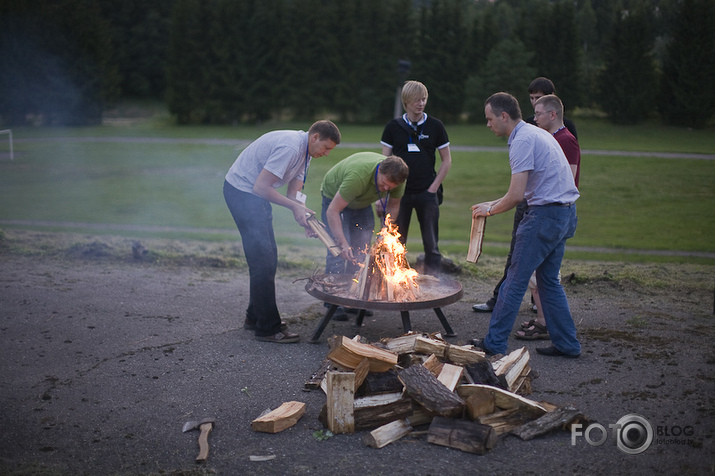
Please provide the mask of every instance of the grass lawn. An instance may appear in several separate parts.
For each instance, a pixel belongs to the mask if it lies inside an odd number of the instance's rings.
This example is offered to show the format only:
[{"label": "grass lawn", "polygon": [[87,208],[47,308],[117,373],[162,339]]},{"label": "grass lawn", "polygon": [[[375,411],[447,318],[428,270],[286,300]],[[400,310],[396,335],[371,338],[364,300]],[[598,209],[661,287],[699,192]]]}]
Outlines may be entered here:
[{"label": "grass lawn", "polygon": [[[279,128],[306,128],[309,124],[265,124],[261,126],[219,127],[179,127],[158,123],[124,126],[65,129],[30,128],[14,130],[15,161],[0,155],[0,220],[33,220],[152,227],[177,227],[181,231],[152,228],[127,233],[214,239],[235,239],[238,235],[223,201],[221,189],[224,175],[241,149],[231,144],[123,141],[78,141],[65,138],[139,137],[250,140],[268,130]],[[582,158],[581,197],[578,202],[579,226],[576,236],[568,242],[571,247],[715,252],[715,186],[715,162],[711,160],[596,155],[585,153]],[[483,124],[447,127],[452,145],[503,146],[505,152],[475,152],[453,151],[453,167],[445,182],[445,195],[440,224],[441,247],[448,256],[461,261],[466,256],[472,204],[503,195],[508,187],[509,169],[504,139],[495,138]],[[651,125],[616,127],[597,119],[584,119],[577,122],[582,149],[634,150],[715,154],[715,135],[712,130],[698,131]],[[319,184],[330,166],[358,150],[340,146],[327,157],[313,160],[306,185],[308,206],[319,212]],[[484,254],[506,255],[512,224],[512,212],[488,219]],[[274,207],[276,233],[284,244],[308,242],[288,211]],[[343,142],[378,145],[382,126],[342,126]],[[419,253],[421,246],[415,218],[407,248]],[[708,258],[666,258],[683,261],[714,262]],[[599,259],[608,259],[608,255],[587,253]],[[0,142],[1,155],[7,143]]]}]

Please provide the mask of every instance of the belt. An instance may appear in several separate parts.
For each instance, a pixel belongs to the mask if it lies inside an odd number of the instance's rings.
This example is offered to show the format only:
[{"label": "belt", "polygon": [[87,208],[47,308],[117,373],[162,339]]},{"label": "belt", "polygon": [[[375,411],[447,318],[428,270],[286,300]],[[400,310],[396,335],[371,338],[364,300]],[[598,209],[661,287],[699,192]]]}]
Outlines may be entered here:
[{"label": "belt", "polygon": [[574,202],[565,203],[557,202],[551,202],[553,203],[548,203],[540,206],[562,206],[567,207],[573,205]]}]

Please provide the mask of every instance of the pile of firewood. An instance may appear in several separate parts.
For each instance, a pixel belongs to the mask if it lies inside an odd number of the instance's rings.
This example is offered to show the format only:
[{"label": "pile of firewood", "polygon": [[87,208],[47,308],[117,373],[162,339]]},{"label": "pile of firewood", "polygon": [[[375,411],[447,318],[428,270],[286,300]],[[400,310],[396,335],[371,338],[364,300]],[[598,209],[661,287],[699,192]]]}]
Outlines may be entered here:
[{"label": "pile of firewood", "polygon": [[[306,388],[323,390],[326,395],[326,403],[320,416],[323,425],[335,434],[369,431],[362,439],[367,446],[380,448],[409,434],[416,436],[426,434],[427,442],[450,447],[482,455],[497,444],[500,436],[511,433],[525,440],[586,420],[582,413],[570,406],[559,408],[549,403],[530,400],[522,396],[531,393],[531,372],[528,349],[521,348],[499,359],[489,360],[472,346],[451,345],[437,336],[411,333],[406,335],[372,344],[340,335],[329,339],[330,351],[320,367],[305,384]],[[427,431],[416,431],[414,427],[427,426]]]}]

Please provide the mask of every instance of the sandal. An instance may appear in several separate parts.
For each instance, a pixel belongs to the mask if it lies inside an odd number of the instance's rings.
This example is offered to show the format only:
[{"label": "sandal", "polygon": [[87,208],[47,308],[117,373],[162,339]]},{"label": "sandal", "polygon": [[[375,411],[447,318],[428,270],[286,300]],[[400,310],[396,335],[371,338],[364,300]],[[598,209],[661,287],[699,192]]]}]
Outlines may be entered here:
[{"label": "sandal", "polygon": [[547,328],[536,322],[535,322],[529,328],[518,331],[514,334],[515,339],[526,340],[549,340],[550,338]]},{"label": "sandal", "polygon": [[277,343],[297,343],[300,339],[300,335],[286,331],[282,331],[284,332],[279,332],[273,335],[265,336],[257,336],[254,338],[258,341]]},{"label": "sandal", "polygon": [[536,324],[536,320],[535,318],[533,319],[528,320],[530,321],[526,321],[521,324],[521,329],[524,330],[525,330],[535,325]]}]

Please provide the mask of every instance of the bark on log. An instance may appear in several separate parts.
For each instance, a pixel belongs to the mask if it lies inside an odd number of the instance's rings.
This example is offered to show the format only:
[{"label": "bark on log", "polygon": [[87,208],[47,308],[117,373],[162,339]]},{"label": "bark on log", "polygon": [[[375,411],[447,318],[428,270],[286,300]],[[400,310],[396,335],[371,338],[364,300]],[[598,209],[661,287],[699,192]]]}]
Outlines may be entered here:
[{"label": "bark on log", "polygon": [[560,407],[554,411],[550,412],[535,420],[528,422],[512,431],[513,434],[526,441],[538,436],[548,433],[556,429],[568,429],[572,424],[585,419],[584,414],[572,406]]},{"label": "bark on log", "polygon": [[469,378],[473,384],[482,384],[501,388],[506,390],[508,387],[507,383],[504,377],[498,377],[494,371],[492,364],[488,360],[474,363],[465,366],[465,374],[469,376]]},{"label": "bark on log", "polygon": [[398,372],[398,376],[405,387],[407,394],[429,411],[441,416],[452,417],[459,417],[462,415],[465,403],[461,398],[451,391],[423,366],[417,365]]},{"label": "bark on log", "polygon": [[498,439],[493,429],[489,426],[466,420],[444,418],[439,416],[435,416],[430,426],[427,436],[427,441],[430,443],[453,448],[463,451],[483,455],[497,444]]},{"label": "bark on log", "polygon": [[388,393],[401,392],[403,389],[403,385],[394,369],[383,372],[376,373],[374,372],[368,373],[362,385],[358,390],[357,395],[362,396],[379,394],[384,393]]}]

